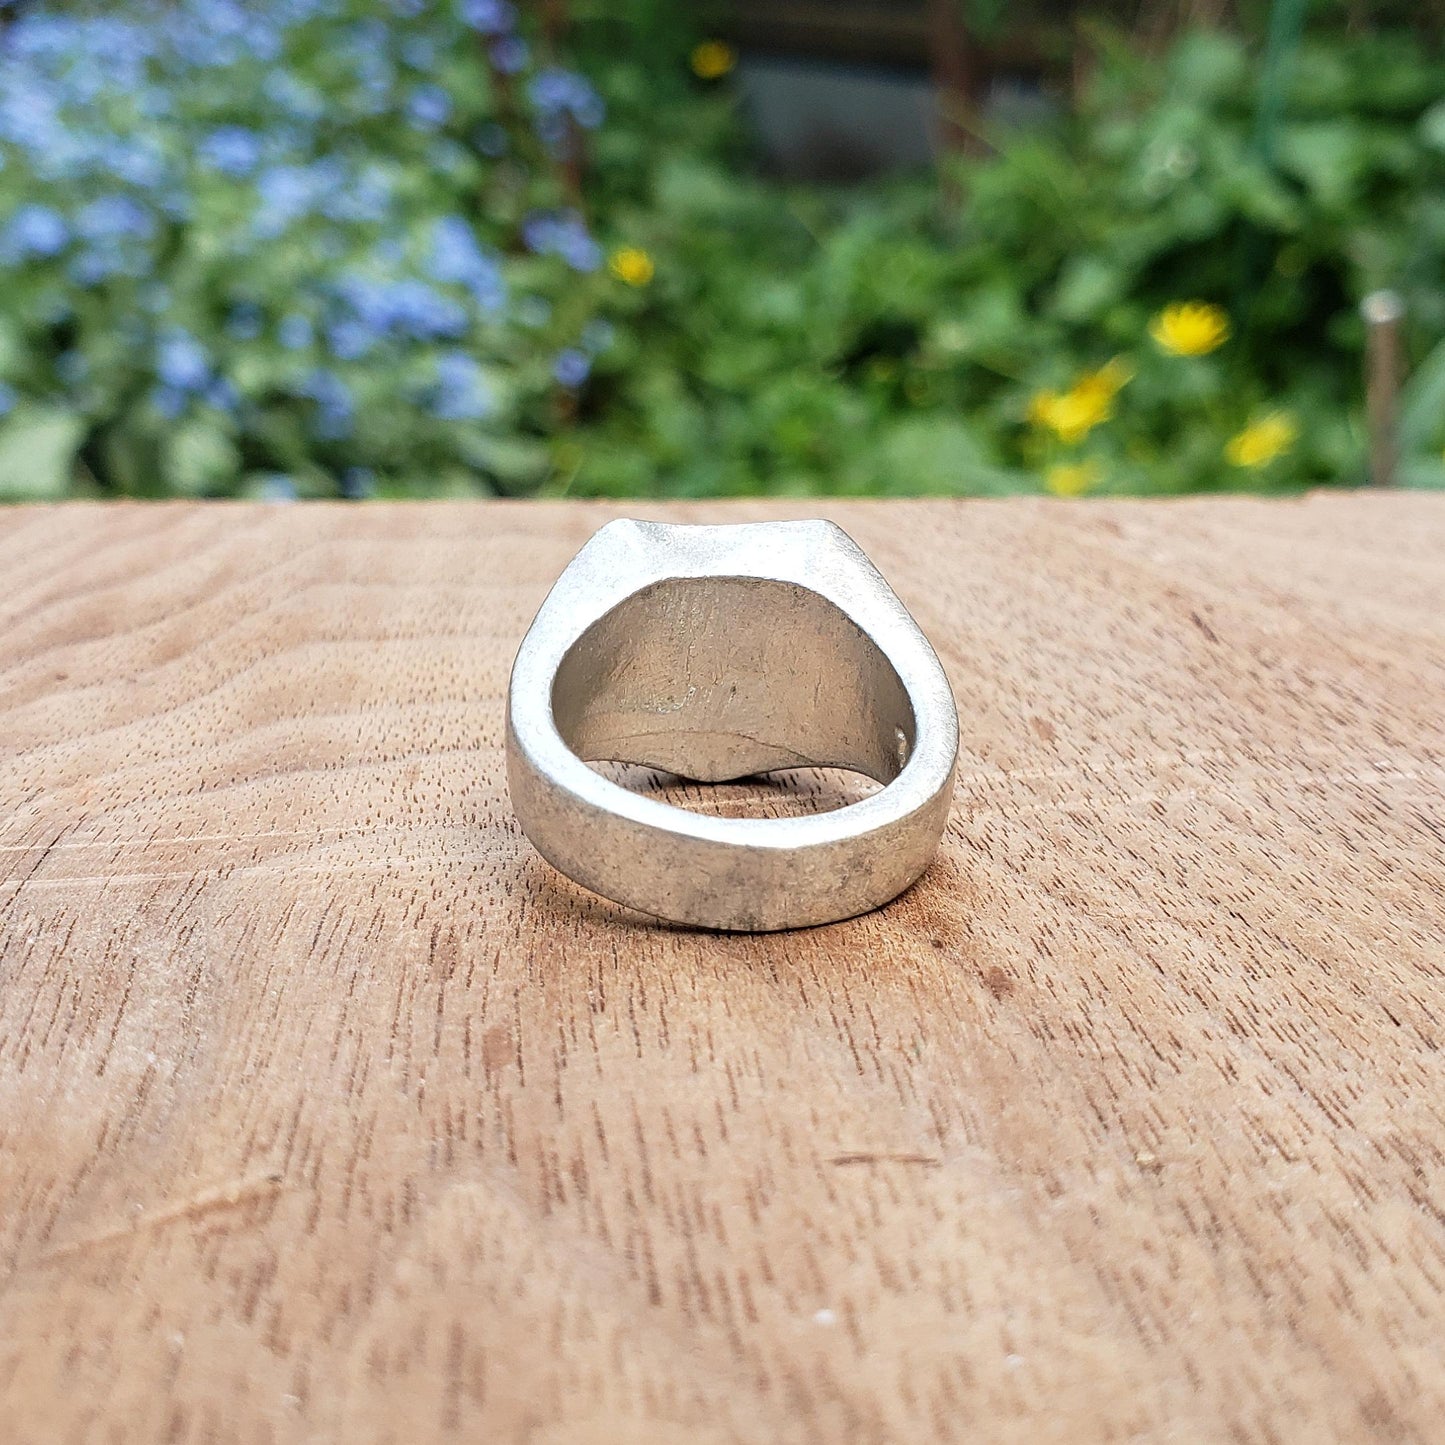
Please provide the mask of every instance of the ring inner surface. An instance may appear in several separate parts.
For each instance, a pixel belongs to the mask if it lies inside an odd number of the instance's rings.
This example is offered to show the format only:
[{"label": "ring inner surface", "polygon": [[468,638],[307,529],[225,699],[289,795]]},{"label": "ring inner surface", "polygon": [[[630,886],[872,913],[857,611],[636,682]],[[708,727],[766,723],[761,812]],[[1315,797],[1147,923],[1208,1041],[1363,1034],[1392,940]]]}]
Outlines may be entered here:
[{"label": "ring inner surface", "polygon": [[745,577],[701,577],[662,580],[630,596],[587,629],[562,659],[553,684],[552,707],[558,731],[582,760],[634,763],[700,781],[719,782],[778,769],[815,766],[851,769],[886,784],[900,774],[916,739],[916,721],[902,681],[877,644],[833,603],[796,583]]}]

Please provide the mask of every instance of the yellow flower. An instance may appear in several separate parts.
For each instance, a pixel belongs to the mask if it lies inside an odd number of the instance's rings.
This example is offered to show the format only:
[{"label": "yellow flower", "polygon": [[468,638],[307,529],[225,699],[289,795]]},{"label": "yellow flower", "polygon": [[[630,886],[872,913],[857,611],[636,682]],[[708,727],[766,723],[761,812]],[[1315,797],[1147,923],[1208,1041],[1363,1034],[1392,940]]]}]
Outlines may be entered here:
[{"label": "yellow flower", "polygon": [[1096,426],[1112,416],[1112,401],[1092,393],[1076,389],[1063,393],[1048,391],[1038,393],[1030,404],[1029,419],[1034,425],[1053,431],[1062,441],[1072,444],[1081,440]]},{"label": "yellow flower", "polygon": [[1058,463],[1047,468],[1044,475],[1045,488],[1055,496],[1064,497],[1078,496],[1091,489],[1102,476],[1102,468],[1095,460],[1075,463]]},{"label": "yellow flower", "polygon": [[1114,414],[1114,403],[1119,391],[1132,378],[1133,370],[1120,358],[1115,358],[1101,368],[1081,375],[1067,392],[1045,391],[1037,393],[1030,402],[1028,418],[1033,425],[1053,431],[1064,443],[1072,444],[1081,440],[1096,426],[1111,419]]},{"label": "yellow flower", "polygon": [[1220,306],[1200,301],[1170,303],[1149,322],[1149,332],[1157,344],[1166,351],[1179,356],[1203,356],[1215,350],[1230,338],[1230,323],[1227,313]]},{"label": "yellow flower", "polygon": [[729,73],[736,65],[737,57],[735,50],[725,42],[715,39],[702,42],[694,47],[690,55],[690,65],[693,73],[703,80],[715,80]]},{"label": "yellow flower", "polygon": [[1229,440],[1225,448],[1225,458],[1233,466],[1245,468],[1261,468],[1291,449],[1298,437],[1298,425],[1288,412],[1279,411],[1271,414],[1243,429]]},{"label": "yellow flower", "polygon": [[645,250],[634,247],[623,247],[613,252],[609,260],[609,269],[616,278],[631,286],[640,287],[647,285],[655,274],[654,262]]}]

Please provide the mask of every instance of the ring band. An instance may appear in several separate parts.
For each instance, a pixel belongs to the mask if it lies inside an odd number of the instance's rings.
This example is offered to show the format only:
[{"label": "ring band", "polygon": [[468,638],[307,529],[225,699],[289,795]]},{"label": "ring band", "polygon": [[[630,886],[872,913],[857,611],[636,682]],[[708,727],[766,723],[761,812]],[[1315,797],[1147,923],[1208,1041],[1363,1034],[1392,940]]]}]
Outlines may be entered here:
[{"label": "ring band", "polygon": [[[932,860],[947,820],[958,748],[957,712],[941,663],[910,615],[852,539],[830,521],[778,522],[710,526],[616,520],[602,527],[569,564],[544,602],[518,650],[510,681],[507,738],[509,789],[521,828],[540,853],[564,874],[601,896],[662,919],[720,930],[767,931],[838,921],[883,905],[914,883]],[[858,771],[885,785],[878,792],[833,811],[803,817],[735,818],[705,816],[632,792],[587,765],[602,760],[640,764],[700,781],[719,782],[784,768],[835,767]]]}]

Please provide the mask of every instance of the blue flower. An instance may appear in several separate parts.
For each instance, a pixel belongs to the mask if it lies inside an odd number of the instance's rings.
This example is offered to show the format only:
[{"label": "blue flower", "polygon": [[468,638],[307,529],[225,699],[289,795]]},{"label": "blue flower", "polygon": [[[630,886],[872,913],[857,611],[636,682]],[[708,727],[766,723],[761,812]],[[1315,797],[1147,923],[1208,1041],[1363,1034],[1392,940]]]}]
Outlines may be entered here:
[{"label": "blue flower", "polygon": [[157,352],[156,373],[165,386],[181,393],[202,391],[211,378],[210,365],[205,351],[199,342],[186,331],[178,329],[166,334],[161,340]]},{"label": "blue flower", "polygon": [[289,350],[303,350],[311,346],[314,336],[313,324],[304,314],[292,313],[284,317],[278,327],[277,336],[282,346]]},{"label": "blue flower", "polygon": [[122,269],[114,252],[87,250],[73,257],[66,269],[71,280],[81,287],[95,287]]},{"label": "blue flower", "polygon": [[418,71],[429,72],[436,64],[436,44],[430,36],[417,35],[408,37],[402,41],[400,53],[405,64]]},{"label": "blue flower", "polygon": [[265,97],[291,118],[305,122],[314,122],[321,119],[325,113],[326,105],[324,98],[316,89],[302,82],[290,71],[284,68],[270,70],[262,87]]},{"label": "blue flower", "polygon": [[260,162],[262,151],[261,139],[255,132],[241,126],[229,125],[214,130],[202,140],[197,148],[197,153],[202,163],[226,176],[238,178],[251,174]]},{"label": "blue flower", "polygon": [[580,387],[586,381],[591,369],[591,361],[584,351],[569,347],[561,351],[555,359],[553,366],[553,375],[559,384],[569,389]]},{"label": "blue flower", "polygon": [[592,355],[608,350],[615,340],[615,329],[610,321],[603,318],[593,318],[583,328],[580,340],[583,349]]},{"label": "blue flower", "polygon": [[498,262],[481,248],[469,223],[460,215],[450,215],[439,220],[434,226],[429,269],[437,281],[465,286],[483,309],[495,311],[505,303],[505,287]]},{"label": "blue flower", "polygon": [[36,257],[45,258],[54,256],[64,249],[70,238],[69,226],[61,215],[49,206],[35,203],[27,203],[16,210],[0,239],[0,257],[10,261]]},{"label": "blue flower", "polygon": [[81,286],[95,285],[115,274],[143,275],[149,268],[149,259],[134,243],[143,243],[153,238],[156,228],[155,216],[135,198],[124,194],[111,194],[99,197],[82,208],[75,221],[76,232],[89,245],[69,263],[68,271],[72,279]]},{"label": "blue flower", "polygon": [[412,124],[421,129],[432,131],[441,128],[451,115],[452,103],[450,95],[441,87],[433,85],[422,85],[413,91],[407,102],[407,114]]},{"label": "blue flower", "polygon": [[344,318],[329,325],[327,329],[327,341],[331,353],[344,362],[358,360],[368,352],[379,338],[376,332],[364,322],[354,318]]},{"label": "blue flower", "polygon": [[392,66],[386,56],[374,50],[365,50],[357,57],[357,73],[370,113],[377,114],[386,108],[394,77]]},{"label": "blue flower", "polygon": [[208,388],[205,394],[205,400],[211,407],[228,414],[232,414],[239,408],[241,399],[237,390],[231,381],[225,378],[217,378]]},{"label": "blue flower", "polygon": [[475,359],[461,351],[451,351],[442,354],[437,361],[437,388],[430,410],[440,419],[450,421],[470,421],[482,419],[492,411],[495,401],[482,369]]},{"label": "blue flower", "polygon": [[461,0],[461,12],[463,20],[467,25],[485,35],[501,35],[513,29],[516,23],[517,13],[514,5],[507,0]]},{"label": "blue flower", "polygon": [[579,222],[577,229],[568,232],[564,237],[560,252],[564,259],[571,268],[579,272],[588,273],[595,271],[602,264],[603,252],[599,244],[584,231]]},{"label": "blue flower", "polygon": [[94,162],[97,168],[108,172],[123,183],[144,190],[153,190],[160,185],[166,173],[166,163],[158,141],[153,136],[135,137],[110,136],[103,139],[94,152]]},{"label": "blue flower", "polygon": [[12,412],[18,401],[18,394],[14,388],[7,383],[0,381],[0,419]]},{"label": "blue flower", "polygon": [[500,74],[507,75],[517,74],[525,68],[530,57],[530,51],[525,41],[515,36],[504,36],[496,41],[491,47],[489,53],[493,65]]},{"label": "blue flower", "polygon": [[283,473],[269,473],[260,478],[257,493],[260,500],[284,503],[297,501],[298,496],[296,484],[292,477]]},{"label": "blue flower", "polygon": [[114,242],[127,238],[149,240],[155,233],[155,219],[151,212],[134,198],[123,194],[114,194],[98,198],[84,206],[76,218],[76,229],[84,239],[94,242]]},{"label": "blue flower", "polygon": [[314,182],[306,168],[295,165],[282,165],[267,170],[258,178],[257,187],[262,205],[252,225],[259,236],[272,239],[283,233],[293,222],[309,213],[314,205]]},{"label": "blue flower", "polygon": [[602,264],[603,253],[599,244],[590,236],[580,215],[576,211],[566,210],[558,212],[532,212],[523,220],[522,239],[527,248],[536,254],[556,254],[561,256],[571,268],[583,273],[594,271]]},{"label": "blue flower", "polygon": [[251,341],[259,337],[263,328],[263,314],[260,307],[252,302],[243,301],[236,304],[233,308],[225,323],[226,334],[233,339],[241,341]]},{"label": "blue flower", "polygon": [[188,403],[189,398],[187,392],[173,387],[163,386],[152,390],[151,400],[156,409],[168,420],[175,420],[182,414]]},{"label": "blue flower", "polygon": [[528,92],[539,118],[539,128],[545,140],[560,138],[565,129],[564,122],[569,116],[585,129],[593,129],[600,125],[605,116],[605,107],[599,95],[587,80],[577,73],[556,67],[549,67],[538,72],[529,83]]},{"label": "blue flower", "polygon": [[171,49],[183,65],[202,70],[233,66],[248,57],[269,63],[279,58],[282,40],[279,28],[271,17],[262,12],[253,12],[235,0],[193,0],[177,7],[170,19],[168,38]]},{"label": "blue flower", "polygon": [[533,211],[524,218],[521,229],[522,240],[527,249],[535,254],[548,254],[555,250],[558,222],[555,213]]},{"label": "blue flower", "polygon": [[335,373],[317,368],[307,376],[300,389],[302,395],[316,402],[318,413],[314,429],[318,438],[324,440],[340,440],[350,434],[354,419],[354,401],[350,388]]},{"label": "blue flower", "polygon": [[379,339],[386,336],[423,340],[459,336],[467,327],[467,314],[458,303],[422,281],[412,278],[389,281],[379,281],[353,274],[342,277],[336,288],[338,297],[348,315],[364,325]]},{"label": "blue flower", "polygon": [[333,159],[316,162],[313,172],[316,188],[321,197],[320,210],[328,219],[343,222],[380,223],[387,218],[392,199],[392,182],[380,165],[366,165],[356,175],[349,175],[345,166]]},{"label": "blue flower", "polygon": [[342,497],[351,500],[360,500],[373,496],[376,486],[376,473],[367,467],[352,466],[345,469],[341,474],[339,481],[339,492]]}]

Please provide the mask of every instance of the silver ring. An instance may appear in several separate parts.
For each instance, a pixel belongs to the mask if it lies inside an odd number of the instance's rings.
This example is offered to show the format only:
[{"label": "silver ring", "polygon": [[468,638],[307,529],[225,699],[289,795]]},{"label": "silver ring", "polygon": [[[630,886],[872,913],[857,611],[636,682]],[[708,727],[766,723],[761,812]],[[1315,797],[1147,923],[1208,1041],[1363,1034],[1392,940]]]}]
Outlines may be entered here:
[{"label": "silver ring", "polygon": [[[715,929],[760,931],[800,927],[848,918],[887,903],[917,880],[933,858],[947,819],[958,748],[957,714],[951,690],[936,655],[905,608],[848,534],[827,521],[682,526],[619,519],[602,527],[569,564],[542,605],[516,656],[509,689],[507,747],[511,801],[524,832],[541,854],[571,879],[616,902],[667,920]],[[857,770],[886,786],[835,811],[796,818],[731,818],[704,816],[631,791],[587,765],[601,760],[641,764],[699,781],[718,782],[786,768],[817,766]]]}]

